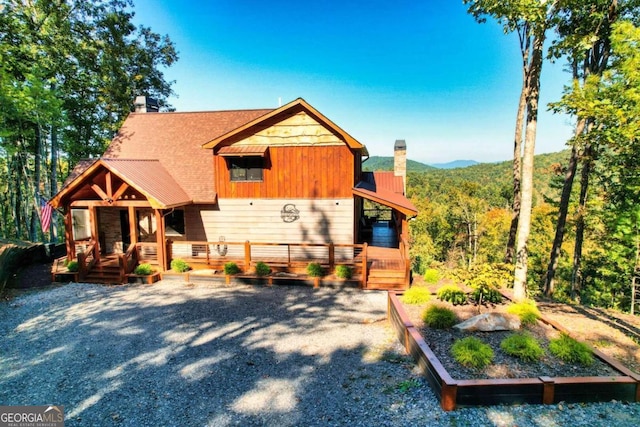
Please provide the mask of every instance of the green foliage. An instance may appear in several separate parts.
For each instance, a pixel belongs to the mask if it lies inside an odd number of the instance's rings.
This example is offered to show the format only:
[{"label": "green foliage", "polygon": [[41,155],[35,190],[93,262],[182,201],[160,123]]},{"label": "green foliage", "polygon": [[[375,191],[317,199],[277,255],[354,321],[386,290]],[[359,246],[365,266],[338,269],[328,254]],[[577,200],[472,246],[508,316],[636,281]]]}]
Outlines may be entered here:
[{"label": "green foliage", "polygon": [[154,270],[151,265],[147,263],[145,263],[138,265],[134,270],[134,274],[139,275],[150,275],[154,273]]},{"label": "green foliage", "polygon": [[190,270],[190,267],[187,262],[181,259],[172,259],[171,263],[170,264],[172,270],[178,272],[178,273],[182,273]]},{"label": "green foliage", "polygon": [[71,272],[75,272],[79,271],[79,264],[77,261],[73,260],[71,261],[69,261],[66,266],[68,271]]},{"label": "green foliage", "polygon": [[423,279],[424,279],[425,283],[432,284],[433,284],[437,283],[440,279],[440,274],[438,270],[431,268],[425,271]]},{"label": "green foliage", "polygon": [[455,341],[451,348],[451,353],[457,362],[466,367],[478,369],[482,369],[487,366],[492,362],[494,355],[493,351],[489,345],[474,337],[467,337]]},{"label": "green foliage", "polygon": [[237,264],[234,262],[228,262],[224,264],[224,274],[227,275],[234,275],[240,273],[241,271]]},{"label": "green foliage", "polygon": [[428,326],[435,329],[446,329],[451,327],[456,324],[457,320],[454,312],[448,308],[435,305],[431,305],[423,311],[422,315],[422,319],[425,323]]},{"label": "green foliage", "polygon": [[[367,159],[367,162],[363,164],[363,171],[393,171],[394,167],[394,158],[390,156],[389,157],[383,156],[372,156]],[[434,167],[415,161],[408,159],[407,162],[407,171],[410,172],[422,172],[422,171],[435,169]]]},{"label": "green foliage", "polygon": [[523,360],[532,362],[541,359],[544,354],[544,351],[536,339],[528,334],[515,333],[510,335],[501,341],[500,347],[506,354],[517,357]]},{"label": "green foliage", "polygon": [[526,300],[524,301],[510,304],[507,308],[508,313],[517,315],[520,318],[522,325],[528,325],[536,323],[537,319],[539,319],[541,315],[535,303],[535,301],[531,300]]},{"label": "green foliage", "polygon": [[408,304],[416,305],[423,304],[429,301],[431,297],[431,293],[426,287],[420,286],[413,286],[404,292],[401,299],[403,303]]},{"label": "green foliage", "polygon": [[338,265],[335,270],[335,273],[338,278],[345,279],[351,279],[352,277],[352,269],[350,266],[342,265]]},{"label": "green foliage", "polygon": [[579,363],[586,366],[593,364],[594,359],[592,350],[585,344],[574,339],[563,333],[559,338],[551,340],[549,344],[549,349],[553,355],[566,362],[571,363]]},{"label": "green foliage", "polygon": [[255,272],[257,276],[266,276],[270,274],[271,273],[271,269],[268,264],[267,264],[263,262],[257,262],[255,266]]},{"label": "green foliage", "polygon": [[321,277],[324,275],[324,271],[322,267],[319,263],[315,263],[313,262],[308,264],[307,269],[307,274],[311,277]]},{"label": "green foliage", "polygon": [[471,293],[471,297],[474,302],[478,304],[482,304],[491,303],[496,304],[501,303],[503,298],[501,294],[497,289],[486,284],[480,284],[475,287]]},{"label": "green foliage", "polygon": [[462,289],[456,285],[444,285],[437,290],[436,294],[438,299],[452,303],[454,305],[460,305],[465,304],[467,300],[466,295]]}]

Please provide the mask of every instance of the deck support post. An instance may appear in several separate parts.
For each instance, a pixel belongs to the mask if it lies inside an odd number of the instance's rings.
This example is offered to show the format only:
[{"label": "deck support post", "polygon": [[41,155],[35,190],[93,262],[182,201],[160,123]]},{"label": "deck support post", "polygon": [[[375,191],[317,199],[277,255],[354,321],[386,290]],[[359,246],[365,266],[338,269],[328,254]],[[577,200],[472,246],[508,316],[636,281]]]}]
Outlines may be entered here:
[{"label": "deck support post", "polygon": [[367,285],[367,274],[368,276],[367,267],[368,263],[367,262],[367,251],[368,245],[366,242],[363,244],[362,255],[362,268],[361,287],[362,289],[366,289]]},{"label": "deck support post", "polygon": [[100,247],[99,236],[99,231],[97,215],[97,208],[94,206],[89,206],[89,214],[91,229],[91,240],[95,243],[94,255],[94,259],[96,264],[100,264],[100,255],[102,248]]},{"label": "deck support post", "polygon": [[244,272],[247,273],[250,271],[251,259],[251,245],[249,240],[245,241],[245,257],[244,268]]},{"label": "deck support post", "polygon": [[160,268],[164,271],[167,269],[164,243],[165,239],[165,229],[164,216],[162,215],[162,211],[158,209],[154,209],[155,216],[156,222],[156,232],[157,254],[157,258]]}]

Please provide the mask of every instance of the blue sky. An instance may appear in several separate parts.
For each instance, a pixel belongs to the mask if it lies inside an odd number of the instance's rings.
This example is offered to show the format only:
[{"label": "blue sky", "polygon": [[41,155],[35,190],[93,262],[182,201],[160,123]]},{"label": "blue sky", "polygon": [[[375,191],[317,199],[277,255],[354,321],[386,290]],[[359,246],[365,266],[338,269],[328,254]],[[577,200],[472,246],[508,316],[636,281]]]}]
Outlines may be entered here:
[{"label": "blue sky", "polygon": [[[505,35],[497,23],[477,24],[460,0],[448,1],[353,1],[297,2],[277,0],[224,0],[177,2],[166,0],[135,0],[136,24],[148,25],[157,33],[170,35],[179,52],[180,60],[165,72],[167,79],[176,81],[174,89],[178,96],[169,100],[178,111],[272,108],[302,97],[348,133],[367,146],[371,155],[391,156],[395,139],[406,139],[409,159],[434,164],[463,158],[491,162],[511,159],[516,110],[521,84],[520,56],[516,34]],[[544,107],[540,115],[536,154],[563,150],[572,130],[569,118],[548,113]],[[541,94],[541,106],[558,99],[568,79],[562,63],[544,64]]]}]

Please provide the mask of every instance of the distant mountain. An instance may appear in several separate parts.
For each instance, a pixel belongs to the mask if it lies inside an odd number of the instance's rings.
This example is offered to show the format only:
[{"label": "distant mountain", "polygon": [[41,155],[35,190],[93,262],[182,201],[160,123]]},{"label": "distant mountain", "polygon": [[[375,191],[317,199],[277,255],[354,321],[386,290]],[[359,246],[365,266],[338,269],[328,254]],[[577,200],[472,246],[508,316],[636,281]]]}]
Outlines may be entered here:
[{"label": "distant mountain", "polygon": [[432,167],[440,169],[447,169],[462,168],[479,164],[479,162],[472,160],[457,160],[446,163],[441,163],[431,164]]},{"label": "distant mountain", "polygon": [[[394,167],[394,157],[372,156],[363,163],[363,171],[392,171]],[[429,170],[435,169],[434,167],[415,161],[408,159],[407,162],[407,172],[423,172]]]}]

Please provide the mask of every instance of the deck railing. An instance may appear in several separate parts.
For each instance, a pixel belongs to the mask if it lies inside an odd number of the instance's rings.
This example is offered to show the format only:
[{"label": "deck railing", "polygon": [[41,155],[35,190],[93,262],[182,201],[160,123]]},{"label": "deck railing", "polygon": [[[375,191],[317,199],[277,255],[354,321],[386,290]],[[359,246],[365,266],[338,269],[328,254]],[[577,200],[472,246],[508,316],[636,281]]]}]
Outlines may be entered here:
[{"label": "deck railing", "polygon": [[79,278],[79,280],[83,280],[96,262],[99,258],[99,255],[97,253],[97,246],[95,241],[91,240],[84,251],[77,254]]},{"label": "deck railing", "polygon": [[131,243],[127,250],[124,254],[119,254],[118,258],[118,262],[120,279],[120,283],[126,283],[126,276],[134,270],[137,264],[139,259],[137,247],[137,244]]},{"label": "deck railing", "polygon": [[353,265],[359,264],[362,258],[366,259],[366,244],[348,244],[278,243],[256,242],[231,242],[223,241],[217,242],[195,241],[172,241],[167,244],[168,259],[179,258],[189,262],[196,262],[211,265],[219,265],[231,261],[241,263],[245,272],[249,271],[253,263],[260,261],[270,265],[288,268],[306,266],[307,263],[316,262],[330,269],[334,268],[336,264]]}]

